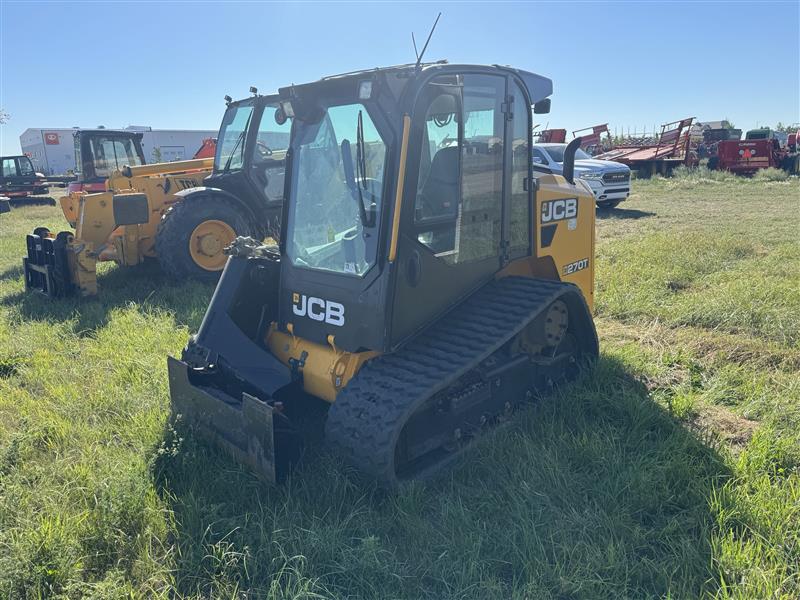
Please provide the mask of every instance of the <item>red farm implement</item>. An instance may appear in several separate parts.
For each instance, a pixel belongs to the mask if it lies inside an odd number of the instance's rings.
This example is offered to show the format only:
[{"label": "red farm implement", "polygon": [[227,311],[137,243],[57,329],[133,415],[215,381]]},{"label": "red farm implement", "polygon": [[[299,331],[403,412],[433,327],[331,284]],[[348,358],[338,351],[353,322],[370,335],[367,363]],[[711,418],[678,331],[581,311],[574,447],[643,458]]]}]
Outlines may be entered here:
[{"label": "red farm implement", "polygon": [[616,161],[628,165],[632,170],[636,170],[640,176],[648,176],[656,174],[667,174],[675,167],[681,165],[694,166],[698,164],[697,152],[693,146],[690,134],[694,116],[662,125],[660,134],[654,143],[630,144],[623,143],[595,157],[599,159]]},{"label": "red farm implement", "polygon": [[544,129],[543,131],[533,133],[536,139],[536,143],[566,143],[566,129]]},{"label": "red farm implement", "polygon": [[572,131],[574,137],[581,136],[581,149],[591,155],[598,155],[609,149],[611,144],[610,139],[610,134],[607,123],[603,124]]},{"label": "red farm implement", "polygon": [[736,140],[720,141],[717,146],[716,156],[712,156],[709,160],[709,168],[725,170],[742,175],[752,175],[758,170],[772,167],[782,169],[791,174],[798,174],[800,170],[800,156],[797,145],[798,132],[784,136],[769,129],[755,129],[747,132],[744,140]]}]

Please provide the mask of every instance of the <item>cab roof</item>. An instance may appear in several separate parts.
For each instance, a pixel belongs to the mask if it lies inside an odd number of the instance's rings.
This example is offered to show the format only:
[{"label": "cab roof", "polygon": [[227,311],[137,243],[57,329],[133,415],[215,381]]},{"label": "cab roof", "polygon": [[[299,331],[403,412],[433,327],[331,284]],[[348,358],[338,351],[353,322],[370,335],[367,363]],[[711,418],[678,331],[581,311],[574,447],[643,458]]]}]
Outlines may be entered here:
[{"label": "cab roof", "polygon": [[552,80],[532,72],[504,65],[452,64],[445,60],[419,64],[413,63],[353,71],[324,77],[317,81],[280,88],[278,93],[282,96],[291,95],[292,89],[312,86],[319,83],[352,78],[355,79],[378,74],[393,74],[407,72],[411,75],[416,71],[422,72],[432,70],[460,71],[461,70],[468,71],[472,69],[485,69],[509,72],[518,76],[527,88],[532,104],[551,96],[553,91]]}]

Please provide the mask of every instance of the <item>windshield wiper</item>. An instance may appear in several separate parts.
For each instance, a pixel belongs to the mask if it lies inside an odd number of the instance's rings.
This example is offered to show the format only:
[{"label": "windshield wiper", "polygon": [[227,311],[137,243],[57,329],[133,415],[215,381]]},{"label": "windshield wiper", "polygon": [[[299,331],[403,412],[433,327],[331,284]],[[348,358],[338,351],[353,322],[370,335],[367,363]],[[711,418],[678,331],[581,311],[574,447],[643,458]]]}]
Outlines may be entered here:
[{"label": "windshield wiper", "polygon": [[247,119],[247,120],[243,129],[239,135],[234,145],[223,169],[223,174],[228,172],[234,156],[240,144],[243,140],[248,130],[251,117],[252,117],[252,111]]},{"label": "windshield wiper", "polygon": [[357,175],[360,183],[365,191],[367,190],[367,181],[366,166],[365,147],[363,129],[362,111],[359,109],[358,116],[356,138],[357,136],[356,145],[356,164],[358,171]]},{"label": "windshield wiper", "polygon": [[367,191],[366,157],[363,127],[362,111],[359,111],[356,135],[356,167],[357,173],[354,174],[353,161],[349,140],[343,140],[341,144],[341,150],[346,181],[358,205],[361,220],[365,227],[375,227],[375,203],[371,201],[369,213],[365,204],[362,190]]},{"label": "windshield wiper", "polygon": [[351,149],[349,140],[346,139],[341,142],[341,152],[343,160],[343,166],[345,179],[353,197],[356,201],[358,205],[361,222],[366,226],[373,226],[368,223],[366,209],[364,203],[363,196],[360,184],[356,182],[354,174],[353,161]]}]

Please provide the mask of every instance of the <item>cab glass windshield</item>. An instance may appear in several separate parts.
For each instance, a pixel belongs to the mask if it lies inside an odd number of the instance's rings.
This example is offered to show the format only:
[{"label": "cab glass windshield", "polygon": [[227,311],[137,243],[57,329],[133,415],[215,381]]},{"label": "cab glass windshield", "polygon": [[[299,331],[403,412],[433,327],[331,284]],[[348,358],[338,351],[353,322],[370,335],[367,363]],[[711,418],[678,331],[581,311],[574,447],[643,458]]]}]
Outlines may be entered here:
[{"label": "cab glass windshield", "polygon": [[99,177],[109,177],[113,171],[120,170],[126,166],[139,166],[143,164],[136,150],[134,142],[131,138],[121,138],[103,135],[92,138],[91,142],[94,161],[95,175]]},{"label": "cab glass windshield", "polygon": [[292,142],[293,154],[291,198],[287,224],[287,253],[294,265],[361,276],[376,262],[378,226],[383,200],[382,196],[386,149],[384,141],[364,105],[357,103],[327,107],[314,123],[297,118]]},{"label": "cab glass windshield", "polygon": [[214,171],[227,171],[241,169],[244,162],[245,137],[254,111],[252,100],[244,103],[239,103],[229,106],[224,115],[218,137],[214,166]]}]

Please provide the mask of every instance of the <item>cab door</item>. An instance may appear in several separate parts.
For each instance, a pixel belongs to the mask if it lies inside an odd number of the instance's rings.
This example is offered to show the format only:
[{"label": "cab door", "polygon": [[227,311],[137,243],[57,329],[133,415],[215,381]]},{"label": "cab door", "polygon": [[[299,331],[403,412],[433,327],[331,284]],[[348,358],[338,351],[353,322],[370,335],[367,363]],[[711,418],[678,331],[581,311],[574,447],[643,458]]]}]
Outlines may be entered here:
[{"label": "cab door", "polygon": [[[428,81],[418,95],[412,119],[397,258],[390,344],[395,346],[464,299],[474,290],[493,277],[508,258],[512,214],[515,224],[520,214],[504,209],[504,200],[513,181],[505,164],[515,156],[505,142],[510,131],[506,76],[476,71],[438,75]],[[515,246],[527,249],[527,234],[523,243]]]},{"label": "cab door", "polygon": [[0,191],[11,192],[19,182],[17,165],[14,157],[9,157],[7,158],[2,158],[2,162],[0,164]]},{"label": "cab door", "polygon": [[283,198],[285,167],[285,157],[289,142],[291,123],[289,119],[276,120],[276,110],[278,106],[277,102],[265,104],[256,116],[256,122],[251,124],[251,131],[254,135],[253,145],[249,150],[249,171],[251,180],[256,187],[259,193],[271,207],[281,206]]},{"label": "cab door", "polygon": [[509,77],[507,90],[506,137],[508,141],[505,145],[507,169],[504,220],[504,262],[532,254],[533,196],[534,192],[533,179],[533,165],[531,155],[531,111],[527,95],[515,79]]}]

